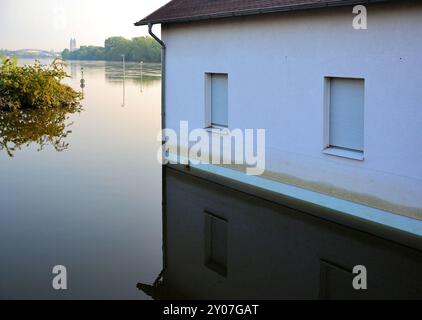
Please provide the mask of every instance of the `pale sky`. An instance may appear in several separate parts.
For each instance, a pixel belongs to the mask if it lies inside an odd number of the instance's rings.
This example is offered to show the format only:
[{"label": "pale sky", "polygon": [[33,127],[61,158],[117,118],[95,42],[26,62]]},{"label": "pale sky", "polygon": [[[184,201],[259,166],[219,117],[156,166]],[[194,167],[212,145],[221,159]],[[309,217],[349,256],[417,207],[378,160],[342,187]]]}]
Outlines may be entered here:
[{"label": "pale sky", "polygon": [[[13,50],[20,49],[39,49],[60,51],[69,46],[70,37],[75,37],[78,45],[103,45],[106,38],[112,36],[122,36],[131,38],[148,34],[147,27],[135,27],[133,23],[143,18],[169,1],[168,0],[50,0],[0,0],[0,48]],[[155,29],[159,35],[160,27],[156,25]]]}]

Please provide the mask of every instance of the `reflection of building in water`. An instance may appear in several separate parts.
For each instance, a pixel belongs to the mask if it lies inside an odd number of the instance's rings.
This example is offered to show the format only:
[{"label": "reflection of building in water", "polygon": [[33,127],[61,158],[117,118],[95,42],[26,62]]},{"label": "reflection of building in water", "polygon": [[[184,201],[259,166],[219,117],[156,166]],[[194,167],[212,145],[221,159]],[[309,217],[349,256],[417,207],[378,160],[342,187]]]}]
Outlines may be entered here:
[{"label": "reflection of building in water", "polygon": [[77,77],[77,66],[78,68],[77,64],[73,63],[70,63],[70,67],[71,77],[72,79],[76,79]]},{"label": "reflection of building in water", "polygon": [[[354,299],[369,298],[422,298],[421,251],[385,239],[393,235],[393,230],[374,228],[365,232],[359,231],[362,221],[346,220],[331,223],[325,218],[335,216],[335,212],[315,206],[304,205],[298,201],[282,199],[274,194],[257,193],[252,196],[250,188],[193,170],[189,172],[167,168],[165,172],[165,205],[163,210],[164,270],[153,286],[140,284],[139,288],[156,299],[174,298],[225,299],[287,299],[350,298]],[[352,269],[358,265],[365,265],[368,273],[368,291],[354,291]],[[279,202],[289,203],[284,207]]]}]

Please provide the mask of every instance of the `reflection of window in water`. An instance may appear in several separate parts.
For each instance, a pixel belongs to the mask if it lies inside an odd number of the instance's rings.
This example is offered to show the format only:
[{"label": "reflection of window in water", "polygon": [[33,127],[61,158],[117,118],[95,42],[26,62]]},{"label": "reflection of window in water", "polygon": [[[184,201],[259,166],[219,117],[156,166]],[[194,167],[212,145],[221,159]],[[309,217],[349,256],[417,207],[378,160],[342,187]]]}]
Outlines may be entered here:
[{"label": "reflection of window in water", "polygon": [[207,267],[223,276],[227,276],[227,226],[228,222],[224,219],[210,213],[205,212],[205,263]]},{"label": "reflection of window in water", "polygon": [[[379,231],[377,225],[370,231],[362,232],[358,221],[353,221],[351,226],[349,216],[342,220],[329,220],[336,212],[289,198],[282,197],[233,182],[209,173],[202,173],[198,170],[189,171],[182,166],[165,167],[164,177],[163,238],[163,271],[157,270],[157,280],[151,284],[139,284],[138,288],[148,295],[158,299],[364,299],[420,298],[422,294],[422,276],[419,271],[421,266],[422,250],[401,236],[399,241],[386,230]],[[353,286],[353,268],[359,264],[368,268],[368,291],[356,291]]]}]

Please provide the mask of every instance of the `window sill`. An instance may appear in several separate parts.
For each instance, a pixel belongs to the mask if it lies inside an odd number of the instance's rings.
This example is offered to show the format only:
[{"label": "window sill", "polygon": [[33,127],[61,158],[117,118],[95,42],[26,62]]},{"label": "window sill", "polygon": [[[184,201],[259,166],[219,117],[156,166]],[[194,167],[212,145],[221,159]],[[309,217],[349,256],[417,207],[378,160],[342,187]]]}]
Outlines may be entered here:
[{"label": "window sill", "polygon": [[359,151],[349,150],[334,147],[330,147],[322,151],[325,154],[340,157],[354,160],[363,161],[364,161],[364,153]]},{"label": "window sill", "polygon": [[214,134],[218,135],[225,136],[229,135],[229,129],[227,127],[217,126],[213,126],[205,128],[206,131],[211,133]]}]

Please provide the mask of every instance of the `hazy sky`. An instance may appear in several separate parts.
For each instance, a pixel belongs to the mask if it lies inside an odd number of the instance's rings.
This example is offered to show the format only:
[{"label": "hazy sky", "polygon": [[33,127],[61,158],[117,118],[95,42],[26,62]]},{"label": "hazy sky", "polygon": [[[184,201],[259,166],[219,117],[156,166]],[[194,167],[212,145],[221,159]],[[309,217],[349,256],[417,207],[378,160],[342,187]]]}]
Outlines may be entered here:
[{"label": "hazy sky", "polygon": [[[110,36],[122,36],[130,38],[147,34],[147,27],[136,27],[132,24],[139,20],[169,1],[169,0],[72,0],[0,0],[0,48],[9,49],[40,49],[61,51],[69,46],[70,37],[76,37],[78,45],[103,45],[105,39]],[[158,25],[155,30],[160,30]]]}]

